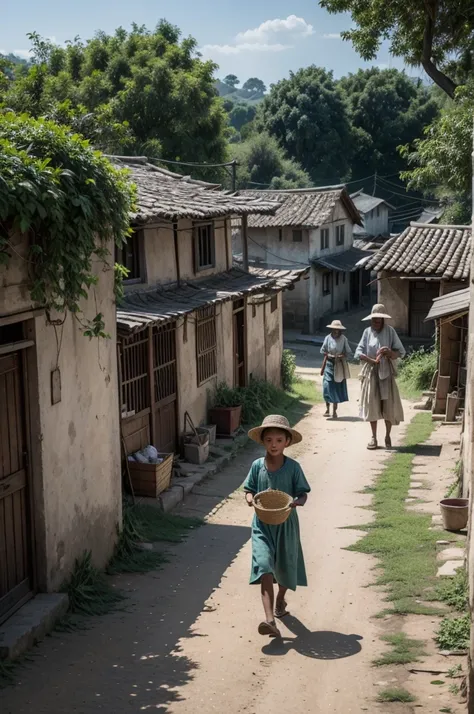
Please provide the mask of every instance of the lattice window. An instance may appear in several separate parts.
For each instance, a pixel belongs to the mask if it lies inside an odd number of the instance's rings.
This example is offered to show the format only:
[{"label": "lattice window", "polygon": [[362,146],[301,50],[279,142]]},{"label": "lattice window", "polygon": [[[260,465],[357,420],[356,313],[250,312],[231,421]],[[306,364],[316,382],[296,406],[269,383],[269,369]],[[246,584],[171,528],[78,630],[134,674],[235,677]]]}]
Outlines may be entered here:
[{"label": "lattice window", "polygon": [[199,386],[213,377],[217,375],[217,340],[216,317],[215,307],[212,306],[201,309],[196,312],[196,344],[197,366],[197,381]]},{"label": "lattice window", "polygon": [[148,367],[148,331],[145,330],[123,340],[120,352],[121,380],[121,406],[123,411],[139,413],[150,406],[150,401]]},{"label": "lattice window", "polygon": [[176,378],[177,380],[176,365],[176,323],[170,323],[162,327],[153,327],[153,359],[155,403],[158,403],[176,396],[177,389]]},{"label": "lattice window", "polygon": [[197,224],[194,228],[194,241],[195,263],[195,268],[196,272],[215,267],[215,240],[214,227],[213,223],[206,223],[204,224]]}]

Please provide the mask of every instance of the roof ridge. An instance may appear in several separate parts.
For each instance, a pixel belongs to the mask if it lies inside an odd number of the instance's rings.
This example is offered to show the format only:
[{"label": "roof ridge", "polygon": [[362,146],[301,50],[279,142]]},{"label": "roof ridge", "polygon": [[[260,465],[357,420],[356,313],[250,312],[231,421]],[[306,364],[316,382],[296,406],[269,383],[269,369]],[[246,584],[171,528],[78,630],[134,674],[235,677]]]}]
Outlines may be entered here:
[{"label": "roof ridge", "polygon": [[438,224],[432,225],[434,224],[425,223],[411,222],[410,225],[411,227],[415,227],[433,229],[445,229],[472,230],[472,226],[468,224],[468,225],[443,224]]}]

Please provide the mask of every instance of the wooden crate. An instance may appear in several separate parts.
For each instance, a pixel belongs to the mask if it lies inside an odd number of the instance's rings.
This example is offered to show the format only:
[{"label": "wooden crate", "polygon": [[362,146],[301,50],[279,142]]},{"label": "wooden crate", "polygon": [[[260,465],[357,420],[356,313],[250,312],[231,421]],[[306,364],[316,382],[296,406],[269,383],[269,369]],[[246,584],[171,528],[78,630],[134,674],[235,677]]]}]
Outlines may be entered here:
[{"label": "wooden crate", "polygon": [[169,488],[171,480],[173,464],[174,454],[159,454],[159,457],[165,459],[159,464],[147,464],[129,461],[130,474],[135,495],[154,498],[158,497],[160,493]]}]

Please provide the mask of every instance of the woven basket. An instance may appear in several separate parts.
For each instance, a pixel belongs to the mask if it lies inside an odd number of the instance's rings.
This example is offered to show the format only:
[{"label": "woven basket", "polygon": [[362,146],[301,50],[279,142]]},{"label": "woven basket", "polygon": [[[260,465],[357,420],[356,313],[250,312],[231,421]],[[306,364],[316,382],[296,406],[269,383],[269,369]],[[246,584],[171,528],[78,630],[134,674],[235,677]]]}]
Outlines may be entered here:
[{"label": "woven basket", "polygon": [[254,506],[257,517],[265,524],[276,525],[284,523],[288,518],[291,512],[290,504],[293,500],[289,494],[278,490],[267,490],[256,494],[254,498]]}]

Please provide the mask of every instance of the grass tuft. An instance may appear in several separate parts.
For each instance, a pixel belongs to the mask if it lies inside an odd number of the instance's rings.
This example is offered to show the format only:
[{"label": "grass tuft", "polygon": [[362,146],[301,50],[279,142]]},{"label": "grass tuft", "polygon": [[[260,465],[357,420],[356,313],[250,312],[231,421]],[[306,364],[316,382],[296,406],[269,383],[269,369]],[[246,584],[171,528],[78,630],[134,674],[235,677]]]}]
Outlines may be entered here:
[{"label": "grass tuft", "polygon": [[442,650],[464,650],[469,647],[470,633],[470,615],[467,613],[459,617],[446,617],[441,622],[435,638],[438,645]]},{"label": "grass tuft", "polygon": [[395,634],[383,636],[381,639],[390,645],[391,649],[384,653],[381,657],[374,660],[373,664],[378,667],[392,665],[401,665],[416,662],[425,655],[423,648],[423,642],[416,640],[409,639],[404,633],[397,633]]},{"label": "grass tuft", "polygon": [[116,609],[125,598],[122,592],[114,588],[106,576],[93,565],[91,551],[86,551],[82,557],[76,559],[73,571],[69,579],[63,585],[60,591],[67,594],[69,598],[69,611],[74,614],[80,614],[90,616],[103,615]]},{"label": "grass tuft", "polygon": [[410,703],[416,701],[415,697],[406,690],[402,688],[394,687],[392,688],[388,688],[380,692],[377,697],[377,701],[381,703],[399,702],[404,703]]}]

